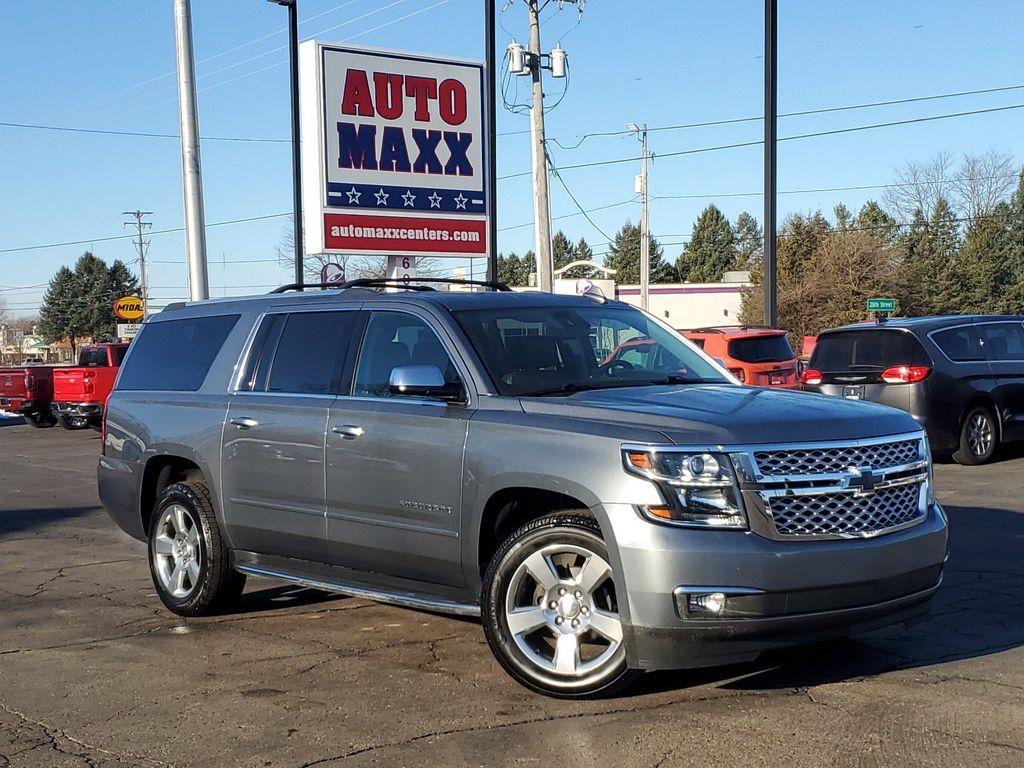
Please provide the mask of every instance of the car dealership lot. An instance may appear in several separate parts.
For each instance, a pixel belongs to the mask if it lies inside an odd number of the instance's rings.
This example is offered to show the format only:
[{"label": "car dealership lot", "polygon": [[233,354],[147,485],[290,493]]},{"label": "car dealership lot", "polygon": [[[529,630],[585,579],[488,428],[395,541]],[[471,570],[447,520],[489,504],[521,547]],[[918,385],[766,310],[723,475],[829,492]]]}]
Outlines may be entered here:
[{"label": "car dealership lot", "polygon": [[0,766],[263,765],[533,765],[555,760],[581,766],[781,765],[1020,765],[1024,757],[1024,515],[1021,453],[987,467],[937,466],[937,489],[951,516],[952,559],[932,619],[908,630],[893,628],[857,640],[774,654],[750,665],[649,676],[620,697],[592,702],[559,702],[532,694],[512,683],[491,657],[478,624],[252,579],[235,614],[187,621],[167,613],[154,595],[142,546],[119,532],[99,506],[93,477],[100,437],[93,431],[38,430],[0,416]]}]

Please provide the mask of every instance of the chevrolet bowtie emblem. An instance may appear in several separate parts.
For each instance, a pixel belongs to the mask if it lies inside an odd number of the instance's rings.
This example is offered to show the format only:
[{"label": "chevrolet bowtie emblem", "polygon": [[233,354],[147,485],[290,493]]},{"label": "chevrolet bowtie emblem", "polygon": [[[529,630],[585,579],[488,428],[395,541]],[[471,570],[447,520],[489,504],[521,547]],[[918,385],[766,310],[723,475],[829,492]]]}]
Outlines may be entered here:
[{"label": "chevrolet bowtie emblem", "polygon": [[875,491],[878,479],[870,468],[859,468],[850,466],[846,469],[851,475],[846,478],[844,486],[846,488],[854,489],[856,496],[867,496],[872,495]]}]

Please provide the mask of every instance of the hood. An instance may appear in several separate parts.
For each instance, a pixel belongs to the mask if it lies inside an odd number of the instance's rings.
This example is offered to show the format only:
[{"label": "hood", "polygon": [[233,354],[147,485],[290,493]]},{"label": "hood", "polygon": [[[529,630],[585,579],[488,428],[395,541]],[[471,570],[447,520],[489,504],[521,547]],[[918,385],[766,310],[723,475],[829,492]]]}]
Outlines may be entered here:
[{"label": "hood", "polygon": [[674,443],[726,445],[861,439],[917,431],[921,428],[907,413],[882,405],[805,392],[716,384],[704,385],[630,387],[582,392],[563,397],[521,398],[522,407],[528,413],[619,423],[656,429],[662,432]]}]

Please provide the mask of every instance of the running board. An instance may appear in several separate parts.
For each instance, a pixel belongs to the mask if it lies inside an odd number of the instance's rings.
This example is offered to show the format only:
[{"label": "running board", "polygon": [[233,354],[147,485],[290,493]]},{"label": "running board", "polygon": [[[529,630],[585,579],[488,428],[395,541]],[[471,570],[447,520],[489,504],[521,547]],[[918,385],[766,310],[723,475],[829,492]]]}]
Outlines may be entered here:
[{"label": "running board", "polygon": [[459,616],[480,617],[480,606],[440,599],[423,598],[408,594],[384,591],[361,586],[337,583],[239,564],[235,567],[242,573],[285,580],[302,586],[407,608]]}]

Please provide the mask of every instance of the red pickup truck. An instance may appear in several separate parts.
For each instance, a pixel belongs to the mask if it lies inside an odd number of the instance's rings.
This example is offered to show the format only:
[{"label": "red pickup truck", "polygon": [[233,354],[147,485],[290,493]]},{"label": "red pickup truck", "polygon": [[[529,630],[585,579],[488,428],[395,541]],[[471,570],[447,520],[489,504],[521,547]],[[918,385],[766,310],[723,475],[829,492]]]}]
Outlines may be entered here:
[{"label": "red pickup truck", "polygon": [[28,424],[38,428],[52,426],[57,422],[51,411],[54,366],[33,365],[21,367],[0,368],[0,410],[21,415]]},{"label": "red pickup truck", "polygon": [[103,411],[129,344],[105,343],[86,346],[80,352],[78,366],[55,369],[53,376],[53,401],[51,407],[53,414],[64,429],[80,429],[91,426],[97,429],[101,427]]}]

